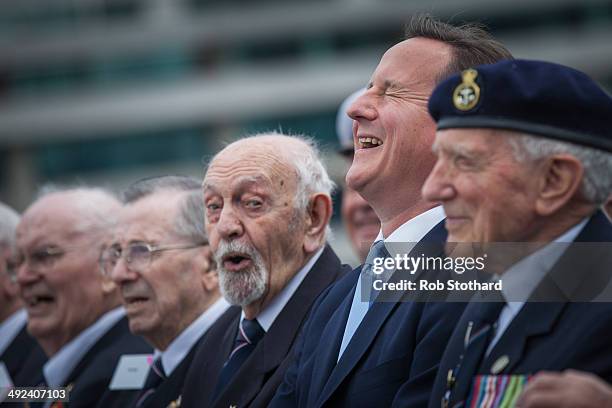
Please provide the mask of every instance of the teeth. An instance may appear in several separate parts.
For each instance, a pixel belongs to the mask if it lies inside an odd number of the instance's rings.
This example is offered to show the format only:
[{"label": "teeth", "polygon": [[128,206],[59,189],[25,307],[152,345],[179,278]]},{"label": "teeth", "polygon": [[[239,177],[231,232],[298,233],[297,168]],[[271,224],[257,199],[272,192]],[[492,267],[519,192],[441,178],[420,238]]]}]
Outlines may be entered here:
[{"label": "teeth", "polygon": [[383,143],[380,139],[373,137],[360,137],[358,138],[359,142],[362,146],[367,143],[375,146],[382,145]]}]

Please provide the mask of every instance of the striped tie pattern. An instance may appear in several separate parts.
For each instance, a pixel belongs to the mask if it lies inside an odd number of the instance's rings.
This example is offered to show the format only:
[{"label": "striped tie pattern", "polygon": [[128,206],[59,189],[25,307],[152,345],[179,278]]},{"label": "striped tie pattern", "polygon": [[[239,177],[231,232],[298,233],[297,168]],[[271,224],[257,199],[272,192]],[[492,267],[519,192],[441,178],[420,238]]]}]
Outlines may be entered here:
[{"label": "striped tie pattern", "polygon": [[227,385],[238,370],[247,359],[258,343],[264,337],[265,332],[256,319],[251,320],[243,319],[240,324],[233,348],[228,359],[225,363],[221,371],[213,396],[213,400]]},{"label": "striped tie pattern", "polygon": [[155,391],[158,386],[167,378],[161,361],[161,357],[157,357],[152,364],[144,384],[143,390],[138,398],[137,398],[135,406],[139,407],[143,406],[145,402]]}]

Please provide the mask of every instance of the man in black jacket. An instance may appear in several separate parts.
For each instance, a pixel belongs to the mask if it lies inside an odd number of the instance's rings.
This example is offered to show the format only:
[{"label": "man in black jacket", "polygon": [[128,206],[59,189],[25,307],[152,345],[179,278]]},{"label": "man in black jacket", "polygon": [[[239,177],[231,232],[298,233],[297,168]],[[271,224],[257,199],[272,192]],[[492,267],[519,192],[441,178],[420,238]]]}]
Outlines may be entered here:
[{"label": "man in black jacket", "polygon": [[210,326],[229,308],[229,304],[220,296],[215,265],[204,228],[204,216],[200,181],[187,176],[165,176],[141,180],[130,186],[124,193],[124,206],[120,213],[113,242],[102,256],[105,273],[112,277],[120,289],[132,333],[143,336],[155,349],[155,354],[150,361],[151,368],[143,384],[120,392],[133,394],[135,407],[164,407],[179,399],[185,376],[192,362],[196,347],[205,337]]},{"label": "man in black jacket", "polygon": [[333,186],[314,146],[306,140],[273,133],[242,139],[228,146],[215,156],[209,166],[203,183],[207,233],[217,260],[221,292],[229,302],[240,307],[231,308],[210,331],[205,341],[201,344],[186,380],[182,400],[183,406],[205,406],[218,407],[236,406],[266,407],[273,396],[292,357],[291,351],[298,333],[315,298],[344,272],[340,262],[326,241],[332,209],[330,194]]},{"label": "man in black jacket", "polygon": [[[14,265],[15,250],[14,245],[16,227],[19,221],[19,215],[12,209],[0,202],[0,365],[3,365],[10,378],[6,380],[17,386],[16,379],[22,368],[25,359],[39,348],[38,344],[27,332],[26,326],[27,320],[27,314],[19,297]],[[40,359],[38,369],[43,365],[45,359]]]},{"label": "man in black jacket", "polygon": [[26,211],[17,228],[16,240],[18,250],[17,267],[17,279],[28,316],[28,330],[37,340],[49,359],[38,374],[29,378],[28,386],[67,387],[70,391],[70,407],[94,407],[107,391],[109,382],[120,357],[125,354],[150,352],[150,347],[142,340],[129,332],[125,311],[121,307],[117,286],[107,277],[103,276],[98,267],[98,260],[103,244],[109,240],[110,229],[121,206],[114,197],[100,189],[82,188],[48,193],[31,205]]}]

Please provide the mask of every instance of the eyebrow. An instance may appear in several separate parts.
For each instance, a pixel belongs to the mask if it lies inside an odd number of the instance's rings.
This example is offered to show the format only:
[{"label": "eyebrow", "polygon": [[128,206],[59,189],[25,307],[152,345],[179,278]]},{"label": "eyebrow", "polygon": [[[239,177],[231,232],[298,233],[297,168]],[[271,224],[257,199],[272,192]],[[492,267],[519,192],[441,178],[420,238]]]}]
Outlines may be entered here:
[{"label": "eyebrow", "polygon": [[441,151],[445,153],[453,156],[462,155],[471,158],[478,156],[478,151],[471,150],[462,146],[453,145],[447,146],[441,146],[436,139],[432,146],[432,151],[437,154]]},{"label": "eyebrow", "polygon": [[[267,185],[271,184],[270,180],[265,177],[261,175],[255,175],[251,176],[244,176],[240,177],[231,183],[239,190],[254,184],[263,183]],[[213,183],[209,183],[207,180],[203,184],[203,190],[204,192],[208,191],[217,192],[218,190],[217,186]]]}]

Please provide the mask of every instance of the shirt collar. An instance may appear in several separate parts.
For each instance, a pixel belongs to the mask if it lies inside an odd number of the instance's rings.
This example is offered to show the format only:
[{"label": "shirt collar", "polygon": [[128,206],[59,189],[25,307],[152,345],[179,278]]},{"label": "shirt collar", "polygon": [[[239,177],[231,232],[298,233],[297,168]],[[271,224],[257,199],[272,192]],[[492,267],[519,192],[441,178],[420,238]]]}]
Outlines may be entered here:
[{"label": "shirt collar", "polygon": [[388,245],[387,249],[393,257],[396,253],[409,253],[416,244],[424,238],[426,234],[445,218],[445,215],[442,206],[438,206],[420,214],[404,223],[396,229],[386,238],[383,237],[382,228],[374,242],[384,239],[385,243],[392,243],[401,244],[400,246],[396,245]]},{"label": "shirt collar", "polygon": [[0,355],[2,355],[17,335],[20,332],[27,322],[27,313],[25,309],[20,309],[12,314],[0,324]]},{"label": "shirt collar", "polygon": [[[259,314],[256,318],[264,331],[268,332],[274,321],[281,312],[287,303],[318,259],[321,255],[325,247],[320,248],[307,262],[289,281],[285,286]],[[245,318],[244,312],[242,312],[241,320]]]},{"label": "shirt collar", "polygon": [[550,271],[561,256],[566,248],[564,245],[555,245],[555,243],[572,243],[585,226],[589,219],[585,218],[553,241],[537,251],[522,259],[507,270],[502,276],[503,285],[502,292],[505,299],[509,301],[508,303],[511,308],[520,308],[542,280],[548,271]]},{"label": "shirt collar", "polygon": [[57,387],[62,386],[69,375],[83,357],[100,338],[125,315],[125,311],[122,307],[118,307],[108,312],[103,315],[95,322],[76,336],[76,337],[66,344],[43,365],[43,373],[48,386],[53,387]]},{"label": "shirt collar", "polygon": [[221,297],[198,317],[174,339],[164,351],[155,350],[155,358],[161,355],[162,365],[166,376],[170,376],[173,371],[182,361],[194,345],[202,336],[229,307],[229,303],[222,297]]}]

